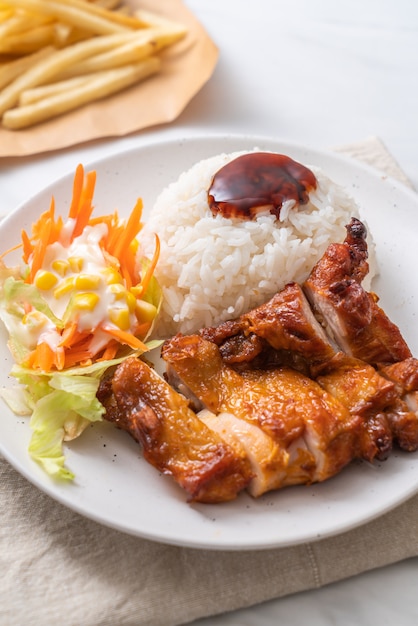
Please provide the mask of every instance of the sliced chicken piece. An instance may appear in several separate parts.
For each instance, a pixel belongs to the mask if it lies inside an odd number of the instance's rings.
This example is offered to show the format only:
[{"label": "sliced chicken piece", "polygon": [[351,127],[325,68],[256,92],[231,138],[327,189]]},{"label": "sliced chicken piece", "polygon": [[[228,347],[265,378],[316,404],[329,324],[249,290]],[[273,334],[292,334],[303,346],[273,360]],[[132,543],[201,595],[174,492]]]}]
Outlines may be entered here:
[{"label": "sliced chicken piece", "polygon": [[185,398],[174,390],[153,370],[141,360],[134,358],[128,358],[104,382],[97,395],[107,409],[105,417],[127,432],[142,445],[144,458],[162,473],[171,475],[186,491],[192,501],[209,503],[227,501],[235,498],[248,484],[252,477],[251,466],[244,453],[240,453],[226,443],[215,433],[204,424],[189,407]]},{"label": "sliced chicken piece", "polygon": [[[288,367],[280,367],[267,370],[249,370],[242,373],[245,384],[245,399],[242,406],[243,411],[252,401],[260,423],[271,430],[290,454],[289,463],[283,486],[304,483],[320,482],[335,475],[357,455],[357,443],[363,420],[359,415],[351,415],[345,406],[313,380]],[[253,399],[254,391],[257,395],[255,403]]]},{"label": "sliced chicken piece", "polygon": [[403,394],[413,393],[418,391],[418,359],[411,357],[404,360],[401,360],[395,363],[381,367],[380,372],[390,380],[392,380],[398,387],[399,391]]},{"label": "sliced chicken piece", "polygon": [[322,366],[316,380],[320,385],[340,401],[354,415],[360,415],[363,419],[362,433],[359,438],[359,449],[358,456],[369,461],[386,459],[392,450],[393,436],[390,417],[385,413],[389,410],[394,411],[399,398],[398,392],[394,383],[383,377],[370,365],[358,359],[339,353],[326,364]]},{"label": "sliced chicken piece", "polygon": [[296,357],[308,363],[326,361],[335,354],[335,349],[331,344],[324,331],[314,316],[307,300],[300,286],[296,283],[289,283],[268,302],[243,315],[236,320],[223,323],[216,327],[203,329],[199,332],[204,338],[218,345],[224,362],[233,365],[245,363],[257,364],[275,361],[290,362],[297,366]]},{"label": "sliced chicken piece", "polygon": [[205,409],[198,413],[198,417],[212,430],[220,435],[222,439],[230,445],[239,453],[246,455],[249,460],[254,475],[247,487],[248,494],[256,498],[266,492],[280,488],[286,477],[286,472],[289,460],[289,454],[282,448],[268,435],[257,426],[226,412],[215,414]]},{"label": "sliced chicken piece", "polygon": [[323,256],[315,266],[303,286],[315,314],[321,321],[328,333],[344,352],[361,359],[373,365],[400,361],[410,357],[411,353],[397,326],[392,322],[378,305],[376,295],[365,291],[361,283],[368,270],[367,258],[366,229],[362,222],[353,218],[347,228],[347,236],[344,242],[331,244]]},{"label": "sliced chicken piece", "polygon": [[181,381],[183,390],[189,389],[193,397],[198,397],[202,405],[216,415],[225,412],[260,428],[289,454],[289,460],[281,486],[322,481],[339,472],[356,455],[356,444],[362,421],[359,416],[352,416],[346,408],[311,379],[288,367],[279,367],[267,370],[245,370],[239,373],[223,362],[218,346],[198,335],[186,336],[177,335],[163,344],[162,357],[166,361],[168,381]]},{"label": "sliced chicken piece", "polygon": [[401,449],[408,451],[414,451],[418,449],[418,360],[412,357],[405,360],[379,368],[381,373],[395,384],[399,394],[400,398],[393,411],[389,415],[394,435]]},{"label": "sliced chicken piece", "polygon": [[363,361],[340,352],[332,359],[322,366],[316,377],[316,381],[347,407],[353,414],[367,415],[388,408],[398,397],[398,392],[394,383],[380,375],[373,367]]}]

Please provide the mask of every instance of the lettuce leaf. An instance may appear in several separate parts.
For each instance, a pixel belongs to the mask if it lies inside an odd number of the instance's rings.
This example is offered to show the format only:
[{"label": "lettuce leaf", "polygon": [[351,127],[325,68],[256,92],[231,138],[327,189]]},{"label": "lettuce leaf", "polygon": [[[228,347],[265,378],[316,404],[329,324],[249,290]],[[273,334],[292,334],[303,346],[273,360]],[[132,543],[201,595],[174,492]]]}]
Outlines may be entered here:
[{"label": "lettuce leaf", "polygon": [[25,392],[19,399],[12,395],[3,397],[13,411],[18,405],[22,415],[26,403],[27,414],[31,414],[30,423],[32,434],[28,450],[30,455],[52,477],[63,480],[73,480],[74,474],[66,467],[62,444],[79,436],[90,423],[102,420],[105,409],[96,396],[100,379],[106,369],[123,361],[125,357],[97,363],[83,368],[77,367],[59,372],[36,374],[33,370],[16,365],[13,366],[11,373],[24,386]]}]

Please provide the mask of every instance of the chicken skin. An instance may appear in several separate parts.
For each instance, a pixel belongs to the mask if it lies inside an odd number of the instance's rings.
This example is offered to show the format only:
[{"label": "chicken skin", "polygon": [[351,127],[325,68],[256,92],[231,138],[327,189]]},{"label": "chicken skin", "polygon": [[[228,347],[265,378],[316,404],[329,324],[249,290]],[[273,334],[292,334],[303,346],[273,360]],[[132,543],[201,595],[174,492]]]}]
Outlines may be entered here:
[{"label": "chicken skin", "polygon": [[[224,420],[225,414],[261,430],[268,437],[277,444],[281,455],[276,456],[276,478],[263,481],[275,488],[298,484],[308,484],[325,480],[336,474],[356,456],[358,438],[362,422],[359,416],[353,415],[335,398],[314,381],[294,369],[283,366],[270,369],[248,369],[238,372],[224,362],[217,346],[198,335],[186,336],[178,335],[165,343],[162,350],[162,357],[167,365],[167,376],[170,383],[176,385],[180,384],[182,391],[190,390],[193,399],[198,398],[204,408],[211,412],[214,416],[208,424],[230,441],[235,435],[228,435],[226,431],[236,429],[238,423]],[[253,464],[259,461],[255,457]]]},{"label": "chicken skin", "polygon": [[392,451],[394,436],[389,410],[393,413],[399,409],[397,404],[399,397],[395,384],[382,376],[370,365],[360,360],[340,352],[320,369],[315,379],[320,385],[336,398],[354,415],[360,415],[363,421],[358,443],[358,456],[368,461],[379,460],[385,460]]},{"label": "chicken skin", "polygon": [[401,449],[408,451],[413,451],[418,450],[418,360],[412,357],[402,361],[384,366],[379,369],[381,375],[387,378],[394,383],[399,395],[399,399],[396,405],[390,413],[391,426],[395,436]]},{"label": "chicken skin", "polygon": [[130,358],[102,378],[97,396],[106,408],[106,419],[130,433],[142,446],[145,459],[163,473],[170,474],[189,495],[190,500],[200,502],[221,502],[233,499],[244,489],[255,498],[269,491],[294,485],[321,482],[337,474],[354,459],[385,460],[395,445],[406,451],[418,450],[418,360],[414,359],[399,329],[377,304],[377,296],[364,290],[362,282],[368,272],[366,228],[354,217],[348,226],[345,242],[331,244],[303,284],[290,283],[266,303],[237,318],[188,336],[178,335],[164,342],[161,352],[166,368],[164,380],[140,359]]},{"label": "chicken skin", "polygon": [[208,503],[228,501],[235,498],[239,492],[247,486],[252,477],[251,467],[245,455],[230,446],[218,435],[201,421],[189,407],[187,401],[164,381],[157,373],[141,360],[134,358],[128,358],[101,384],[98,395],[106,409],[105,418],[127,432],[142,445],[143,453],[146,460],[161,472],[172,476],[187,492],[191,501]]},{"label": "chicken skin", "polygon": [[314,316],[307,300],[300,286],[294,282],[288,284],[269,301],[234,320],[222,323],[216,327],[202,329],[199,334],[218,345],[224,362],[236,366],[242,366],[248,364],[252,367],[256,367],[260,364],[286,363],[304,371],[312,364],[329,360],[337,352]]},{"label": "chicken skin", "polygon": [[347,236],[343,243],[331,243],[302,286],[316,315],[322,322],[328,333],[346,354],[359,358],[373,365],[397,362],[411,357],[411,353],[397,326],[391,321],[377,303],[377,295],[368,292],[362,287],[361,283],[368,271],[366,238],[367,234],[365,226],[358,220],[353,218],[347,228]]}]

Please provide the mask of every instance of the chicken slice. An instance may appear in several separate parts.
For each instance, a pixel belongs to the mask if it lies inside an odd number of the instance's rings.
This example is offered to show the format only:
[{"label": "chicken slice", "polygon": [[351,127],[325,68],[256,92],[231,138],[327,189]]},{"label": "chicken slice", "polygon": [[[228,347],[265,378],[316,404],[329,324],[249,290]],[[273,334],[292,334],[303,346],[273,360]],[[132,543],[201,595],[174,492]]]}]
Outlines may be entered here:
[{"label": "chicken slice", "polygon": [[304,483],[320,482],[336,474],[357,455],[357,441],[363,421],[359,415],[351,415],[344,405],[310,378],[290,368],[284,366],[267,370],[249,370],[242,373],[245,383],[244,392],[243,411],[251,403],[255,391],[257,395],[254,410],[261,424],[271,430],[290,454],[286,477],[282,486]]},{"label": "chicken slice", "polygon": [[316,377],[316,381],[324,388],[337,398],[353,413],[363,415],[385,409],[399,396],[394,383],[380,375],[373,367],[363,361],[340,352],[333,359],[329,361],[321,368]]},{"label": "chicken slice", "polygon": [[236,319],[222,323],[216,327],[202,329],[200,333],[204,338],[218,345],[224,362],[232,365],[248,363],[253,367],[260,363],[273,362],[289,362],[297,366],[298,362],[296,358],[303,359],[304,363],[319,362],[329,359],[335,354],[335,350],[322,328],[314,316],[307,300],[300,286],[294,282],[288,284],[269,301]]},{"label": "chicken slice", "polygon": [[198,417],[212,430],[220,435],[222,439],[238,452],[247,456],[254,475],[247,487],[248,494],[256,498],[264,493],[281,487],[286,477],[286,470],[290,455],[282,448],[268,435],[257,426],[230,413],[226,412],[216,414],[204,409],[198,413]]},{"label": "chicken slice", "polygon": [[400,361],[410,357],[411,353],[397,326],[392,322],[378,305],[376,295],[365,291],[361,283],[368,271],[367,257],[366,228],[358,219],[353,218],[347,228],[347,236],[343,243],[334,243],[329,246],[323,256],[315,266],[303,286],[315,314],[322,322],[328,333],[344,352],[361,359],[373,365]]},{"label": "chicken slice", "polygon": [[125,430],[142,445],[144,458],[162,473],[171,475],[186,491],[192,501],[212,503],[232,500],[247,486],[252,477],[251,467],[244,453],[240,453],[226,443],[202,422],[189,407],[186,399],[169,386],[157,373],[141,360],[130,357],[117,367],[114,373],[105,379],[98,393],[99,398],[107,409],[105,418]]},{"label": "chicken slice", "polygon": [[163,344],[162,357],[166,361],[168,381],[181,382],[183,390],[189,389],[193,397],[199,399],[203,406],[216,415],[223,413],[228,413],[257,427],[279,444],[289,455],[285,474],[279,486],[322,481],[337,473],[355,457],[358,435],[362,421],[359,416],[352,416],[346,408],[311,379],[288,367],[279,367],[267,370],[251,369],[238,372],[223,362],[218,346],[198,335],[184,336],[178,335]]},{"label": "chicken slice", "polygon": [[418,449],[418,360],[412,357],[402,361],[381,367],[379,372],[395,384],[400,397],[398,402],[394,409],[389,413],[389,417],[394,435],[400,448],[409,451],[414,451]]},{"label": "chicken slice", "polygon": [[400,398],[394,383],[383,377],[370,365],[358,359],[340,353],[321,367],[320,371],[316,377],[316,381],[325,389],[340,401],[354,415],[359,415],[363,418],[362,431],[359,438],[359,449],[358,456],[369,461],[386,459],[392,450],[393,436],[391,420],[387,411],[396,411],[395,407]]}]

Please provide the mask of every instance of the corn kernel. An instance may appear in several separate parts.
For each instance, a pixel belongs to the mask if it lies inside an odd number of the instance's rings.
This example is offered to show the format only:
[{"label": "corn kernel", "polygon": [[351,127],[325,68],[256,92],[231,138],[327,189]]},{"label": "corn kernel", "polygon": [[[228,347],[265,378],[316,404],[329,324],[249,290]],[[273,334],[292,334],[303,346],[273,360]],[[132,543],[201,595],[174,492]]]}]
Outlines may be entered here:
[{"label": "corn kernel", "polygon": [[120,300],[124,298],[126,293],[126,291],[125,287],[121,284],[115,284],[117,283],[113,284],[109,284],[109,290],[114,296],[115,300]]},{"label": "corn kernel", "polygon": [[137,318],[140,322],[152,322],[157,314],[157,310],[155,306],[145,301],[141,300],[137,300],[136,303],[136,310],[135,310]]},{"label": "corn kernel", "polygon": [[73,302],[76,309],[87,311],[93,311],[100,299],[98,294],[91,292],[81,292],[74,295],[74,299]]},{"label": "corn kernel", "polygon": [[101,280],[100,276],[92,274],[80,273],[75,278],[75,288],[79,290],[83,290],[96,289],[99,287]]},{"label": "corn kernel", "polygon": [[136,303],[137,301],[134,295],[129,291],[127,291],[126,294],[126,302],[130,313],[134,313],[136,308]]},{"label": "corn kernel", "polygon": [[115,309],[109,309],[109,318],[111,322],[117,326],[122,330],[129,330],[130,326],[130,315],[129,310],[125,308],[121,309]]},{"label": "corn kernel", "polygon": [[68,260],[69,263],[72,271],[75,273],[81,272],[83,268],[84,261],[82,257],[75,256],[73,257],[69,257]]},{"label": "corn kernel", "polygon": [[54,297],[57,299],[64,295],[65,295],[74,289],[75,280],[73,276],[70,276],[59,283],[59,285],[55,288],[54,293]]},{"label": "corn kernel", "polygon": [[52,262],[52,269],[58,274],[63,277],[64,277],[70,267],[70,265],[67,260],[61,259],[57,259]]},{"label": "corn kernel", "polygon": [[106,282],[108,285],[115,284],[122,284],[122,278],[120,274],[115,268],[111,267],[107,267],[101,272],[104,274]]},{"label": "corn kernel", "polygon": [[131,287],[131,292],[135,297],[136,298],[140,298],[143,293],[144,290],[142,286],[141,285],[138,285]]},{"label": "corn kernel", "polygon": [[44,270],[38,270],[35,276],[35,284],[39,289],[44,290],[48,290],[55,286],[58,280],[56,276],[51,272]]}]

